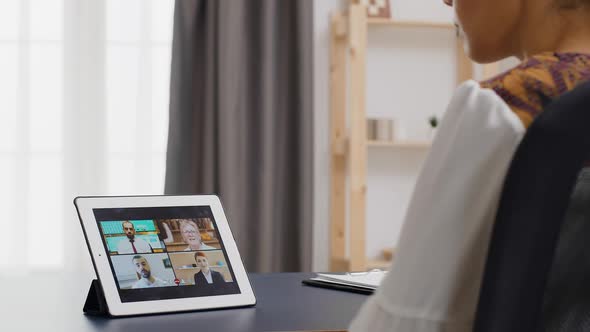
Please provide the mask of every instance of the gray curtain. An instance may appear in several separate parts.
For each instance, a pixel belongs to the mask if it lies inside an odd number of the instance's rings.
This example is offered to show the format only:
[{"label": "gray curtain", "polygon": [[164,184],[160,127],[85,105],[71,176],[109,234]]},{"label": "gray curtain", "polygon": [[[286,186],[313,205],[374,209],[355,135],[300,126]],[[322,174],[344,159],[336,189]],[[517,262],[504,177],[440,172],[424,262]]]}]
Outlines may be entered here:
[{"label": "gray curtain", "polygon": [[175,9],[170,100],[170,119],[165,188],[166,194],[216,193],[220,196],[234,236],[247,269],[254,272],[302,271],[311,270],[312,230],[312,141],[312,33],[313,29],[312,0],[177,0]]}]

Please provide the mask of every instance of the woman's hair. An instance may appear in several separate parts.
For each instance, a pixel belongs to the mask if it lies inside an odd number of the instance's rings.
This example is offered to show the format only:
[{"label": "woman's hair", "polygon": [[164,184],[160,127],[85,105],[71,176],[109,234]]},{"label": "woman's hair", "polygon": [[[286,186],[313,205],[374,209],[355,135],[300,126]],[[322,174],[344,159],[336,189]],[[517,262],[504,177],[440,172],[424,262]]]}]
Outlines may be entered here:
[{"label": "woman's hair", "polygon": [[179,220],[179,229],[182,231],[185,227],[190,226],[194,227],[195,229],[195,230],[199,231],[199,229],[195,221],[194,221],[190,219]]},{"label": "woman's hair", "polygon": [[207,258],[206,254],[205,254],[202,252],[196,252],[194,256],[195,257],[195,261],[199,256],[202,257]]}]

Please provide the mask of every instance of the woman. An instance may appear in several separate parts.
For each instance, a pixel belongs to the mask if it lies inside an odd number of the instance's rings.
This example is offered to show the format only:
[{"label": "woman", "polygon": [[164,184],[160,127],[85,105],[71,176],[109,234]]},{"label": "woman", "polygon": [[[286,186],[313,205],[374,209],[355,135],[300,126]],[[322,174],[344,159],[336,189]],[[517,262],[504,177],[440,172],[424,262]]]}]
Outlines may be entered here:
[{"label": "woman", "polygon": [[399,241],[394,264],[375,295],[370,298],[352,322],[350,331],[395,331],[414,332],[449,331],[460,332],[472,330],[480,284],[492,227],[503,180],[512,156],[526,129],[543,108],[543,103],[561,95],[590,78],[590,0],[443,0],[455,10],[458,27],[462,30],[466,51],[470,58],[479,63],[493,62],[511,56],[517,56],[522,62],[519,66],[485,82],[466,81],[455,92],[416,185]]},{"label": "woman", "polygon": [[197,267],[201,270],[194,275],[194,281],[196,286],[202,286],[212,284],[217,285],[224,284],[225,282],[223,275],[219,272],[211,270],[208,261],[206,254],[202,252],[198,252],[194,254]]},{"label": "woman", "polygon": [[197,225],[194,221],[190,220],[181,220],[179,226],[180,231],[184,242],[188,244],[188,247],[184,249],[184,251],[205,250],[212,250],[217,249],[206,244],[202,242],[202,239]]}]

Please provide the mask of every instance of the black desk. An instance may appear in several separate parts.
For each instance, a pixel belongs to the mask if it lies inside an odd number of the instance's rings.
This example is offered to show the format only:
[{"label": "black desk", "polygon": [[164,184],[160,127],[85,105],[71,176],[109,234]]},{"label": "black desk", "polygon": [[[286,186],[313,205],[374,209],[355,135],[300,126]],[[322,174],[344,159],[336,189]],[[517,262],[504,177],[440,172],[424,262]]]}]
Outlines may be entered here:
[{"label": "black desk", "polygon": [[256,307],[189,313],[160,315],[146,317],[124,318],[112,320],[89,317],[99,328],[106,327],[110,331],[140,331],[144,332],[179,331],[284,331],[309,330],[329,330],[346,329],[351,320],[367,296],[350,293],[305,286],[301,285],[301,281],[313,274],[289,273],[287,274],[252,274],[251,278],[257,300]]},{"label": "black desk", "polygon": [[5,285],[0,290],[8,291],[8,297],[2,305],[10,304],[2,316],[0,327],[8,327],[7,331],[87,331],[154,332],[211,331],[215,332],[329,330],[346,329],[348,325],[362,304],[368,297],[364,295],[306,286],[301,285],[301,280],[313,275],[312,273],[287,273],[283,274],[250,274],[258,303],[255,307],[222,310],[111,319],[83,315],[82,308],[90,279],[74,283],[62,278],[40,296],[40,288],[49,283],[31,283],[23,288]]}]

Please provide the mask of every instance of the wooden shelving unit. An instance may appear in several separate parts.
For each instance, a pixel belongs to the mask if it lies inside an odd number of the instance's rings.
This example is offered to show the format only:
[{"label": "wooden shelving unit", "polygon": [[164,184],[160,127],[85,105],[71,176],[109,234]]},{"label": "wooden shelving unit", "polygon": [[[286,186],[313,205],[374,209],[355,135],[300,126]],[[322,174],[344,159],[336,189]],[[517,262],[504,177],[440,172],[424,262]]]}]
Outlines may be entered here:
[{"label": "wooden shelving unit", "polygon": [[[387,19],[367,18],[365,7],[357,0],[351,0],[347,11],[334,13],[331,20],[331,53],[330,57],[331,111],[331,198],[330,207],[331,217],[330,270],[335,271],[360,271],[375,268],[387,268],[392,261],[376,261],[367,259],[365,247],[366,228],[367,154],[368,148],[426,149],[432,144],[428,141],[367,141],[365,100],[367,35],[370,27],[445,29],[453,31],[455,24],[448,23],[413,21],[398,21]],[[456,50],[457,84],[473,77],[473,64],[464,53],[462,43],[458,37],[455,46]],[[493,65],[485,69],[488,75],[498,69]],[[346,221],[348,215],[349,220],[348,227]]]},{"label": "wooden shelving unit", "polygon": [[443,29],[447,29],[451,30],[456,27],[452,24],[448,23],[444,23],[423,21],[412,21],[406,20],[402,21],[398,21],[390,19],[372,18],[368,18],[367,21],[368,25],[383,26],[401,27],[416,28],[428,28]]},{"label": "wooden shelving unit", "polygon": [[[200,268],[198,267],[184,267],[180,268],[176,268],[176,270],[200,270]],[[214,269],[226,269],[229,268],[225,265],[220,266],[216,265],[210,265],[209,268]]]},{"label": "wooden shelving unit", "polygon": [[389,141],[367,140],[367,147],[386,147],[406,149],[428,149],[431,145],[431,141]]},{"label": "wooden shelving unit", "polygon": [[[169,219],[167,220],[162,220],[158,221],[158,227],[162,233],[164,230],[163,223],[167,223],[170,228],[170,232],[172,233],[173,241],[165,244],[169,251],[181,251],[185,249],[188,245],[183,239],[179,227],[179,221],[176,219]],[[215,247],[219,247],[220,243],[216,236],[216,230],[212,226],[212,221],[207,218],[198,218],[192,220],[201,224],[200,227],[198,226],[200,235],[203,243]]]}]

